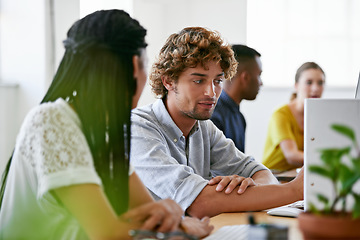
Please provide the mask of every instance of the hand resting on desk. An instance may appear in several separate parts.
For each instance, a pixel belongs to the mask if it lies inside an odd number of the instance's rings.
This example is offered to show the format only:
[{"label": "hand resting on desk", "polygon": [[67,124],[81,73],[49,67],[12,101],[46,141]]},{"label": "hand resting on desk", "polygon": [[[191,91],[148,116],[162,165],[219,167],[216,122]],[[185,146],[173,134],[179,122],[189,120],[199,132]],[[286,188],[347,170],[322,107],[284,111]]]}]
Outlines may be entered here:
[{"label": "hand resting on desk", "polygon": [[282,184],[259,184],[254,186],[248,187],[244,193],[240,194],[233,190],[230,194],[225,194],[224,191],[220,192],[216,191],[216,185],[209,185],[205,186],[197,197],[187,210],[186,209],[187,214],[200,218],[207,216],[211,217],[221,213],[228,212],[258,211],[286,205],[303,199],[303,170],[301,170],[296,178],[290,182]]},{"label": "hand resting on desk", "polygon": [[212,186],[218,184],[215,189],[217,192],[221,192],[225,189],[224,193],[226,194],[230,194],[238,185],[239,187],[237,193],[240,194],[244,193],[247,188],[253,186],[255,186],[263,184],[277,184],[278,182],[271,172],[267,170],[263,170],[256,172],[252,177],[248,177],[246,178],[238,175],[224,176],[218,176],[211,179],[208,184]]},{"label": "hand resting on desk", "polygon": [[239,194],[243,193],[246,189],[248,187],[257,185],[251,177],[246,178],[238,175],[232,175],[230,176],[218,176],[211,179],[208,184],[213,185],[218,184],[216,188],[216,191],[220,192],[224,190],[225,189],[224,194],[229,194],[234,190],[236,186],[240,186],[237,192]]}]

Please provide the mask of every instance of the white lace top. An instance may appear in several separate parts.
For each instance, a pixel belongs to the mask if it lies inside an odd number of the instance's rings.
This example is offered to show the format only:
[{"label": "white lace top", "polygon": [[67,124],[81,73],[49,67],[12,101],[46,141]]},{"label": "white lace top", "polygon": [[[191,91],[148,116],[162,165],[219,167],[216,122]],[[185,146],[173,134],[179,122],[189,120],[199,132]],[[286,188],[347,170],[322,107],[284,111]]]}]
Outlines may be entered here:
[{"label": "white lace top", "polygon": [[0,217],[0,239],[87,239],[79,224],[49,191],[53,189],[76,184],[94,184],[101,185],[101,181],[95,170],[91,153],[82,130],[79,118],[70,106],[63,99],[59,99],[55,102],[42,104],[31,110],[25,119],[18,136],[10,169]]}]

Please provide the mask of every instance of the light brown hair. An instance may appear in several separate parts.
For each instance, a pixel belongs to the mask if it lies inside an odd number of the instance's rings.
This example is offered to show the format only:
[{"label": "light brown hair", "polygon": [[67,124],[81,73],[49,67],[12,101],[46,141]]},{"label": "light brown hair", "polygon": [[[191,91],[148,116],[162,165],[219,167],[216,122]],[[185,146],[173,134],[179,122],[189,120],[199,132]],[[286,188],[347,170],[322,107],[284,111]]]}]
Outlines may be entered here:
[{"label": "light brown hair", "polygon": [[230,45],[224,41],[218,32],[205,29],[201,27],[190,27],[184,29],[178,33],[170,35],[169,37],[160,51],[158,58],[153,65],[149,78],[150,78],[150,84],[153,92],[157,97],[162,98],[167,95],[167,90],[163,85],[161,77],[166,76],[172,81],[176,81],[181,73],[187,68],[195,67],[199,64],[205,68],[207,63],[214,60],[219,62],[224,74],[225,79],[229,79],[236,73],[237,63]]}]

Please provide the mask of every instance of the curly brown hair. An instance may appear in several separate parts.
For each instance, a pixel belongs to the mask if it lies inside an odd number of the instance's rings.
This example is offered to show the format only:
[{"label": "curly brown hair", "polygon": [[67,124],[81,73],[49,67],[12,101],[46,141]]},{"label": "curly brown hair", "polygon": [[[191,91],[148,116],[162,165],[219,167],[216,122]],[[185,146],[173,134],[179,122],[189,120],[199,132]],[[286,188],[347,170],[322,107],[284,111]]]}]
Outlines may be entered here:
[{"label": "curly brown hair", "polygon": [[153,65],[150,75],[150,84],[153,92],[157,97],[162,98],[167,95],[167,90],[163,85],[161,77],[166,75],[171,80],[176,82],[180,74],[187,68],[195,67],[199,64],[205,68],[207,63],[214,60],[219,62],[224,74],[225,79],[231,79],[236,72],[237,67],[237,63],[230,45],[224,41],[218,32],[209,30],[201,27],[190,27],[182,29],[179,33],[170,35],[165,44],[160,51],[158,58]]}]

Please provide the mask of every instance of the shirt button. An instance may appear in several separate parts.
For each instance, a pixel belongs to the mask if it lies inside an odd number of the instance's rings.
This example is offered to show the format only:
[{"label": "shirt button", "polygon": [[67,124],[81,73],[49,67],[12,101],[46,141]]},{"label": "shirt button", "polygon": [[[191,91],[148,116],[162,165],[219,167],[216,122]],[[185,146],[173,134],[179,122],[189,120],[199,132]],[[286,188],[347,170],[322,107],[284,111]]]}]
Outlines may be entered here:
[{"label": "shirt button", "polygon": [[176,143],[178,141],[175,137],[174,142]]}]

